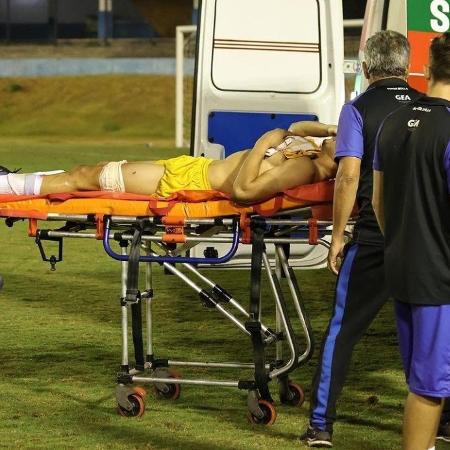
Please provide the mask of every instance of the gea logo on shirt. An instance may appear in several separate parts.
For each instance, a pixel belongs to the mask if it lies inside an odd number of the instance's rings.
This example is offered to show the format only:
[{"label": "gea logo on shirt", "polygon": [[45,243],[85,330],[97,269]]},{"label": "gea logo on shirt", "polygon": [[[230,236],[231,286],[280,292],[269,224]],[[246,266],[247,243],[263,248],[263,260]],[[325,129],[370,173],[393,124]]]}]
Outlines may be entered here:
[{"label": "gea logo on shirt", "polygon": [[450,5],[449,0],[432,0],[430,4],[430,10],[431,14],[434,18],[430,19],[430,25],[433,31],[441,33],[449,31],[450,25],[450,16],[449,18],[450,10]]},{"label": "gea logo on shirt", "polygon": [[420,120],[416,119],[412,119],[410,120],[409,120],[407,124],[409,128],[417,128],[419,126],[420,122]]},{"label": "gea logo on shirt", "polygon": [[409,95],[405,94],[399,94],[395,95],[396,100],[403,101],[411,101],[411,99]]}]

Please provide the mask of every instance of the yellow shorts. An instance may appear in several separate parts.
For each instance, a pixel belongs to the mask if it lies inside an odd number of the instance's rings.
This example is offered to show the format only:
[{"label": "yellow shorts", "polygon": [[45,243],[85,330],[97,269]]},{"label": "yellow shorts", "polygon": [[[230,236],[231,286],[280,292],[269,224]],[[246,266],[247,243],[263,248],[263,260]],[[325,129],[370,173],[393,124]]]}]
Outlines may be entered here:
[{"label": "yellow shorts", "polygon": [[208,168],[213,160],[208,158],[183,155],[179,157],[154,162],[164,166],[164,173],[159,182],[156,194],[162,197],[168,197],[173,193],[182,190],[211,190],[211,186],[209,182],[208,173]]}]

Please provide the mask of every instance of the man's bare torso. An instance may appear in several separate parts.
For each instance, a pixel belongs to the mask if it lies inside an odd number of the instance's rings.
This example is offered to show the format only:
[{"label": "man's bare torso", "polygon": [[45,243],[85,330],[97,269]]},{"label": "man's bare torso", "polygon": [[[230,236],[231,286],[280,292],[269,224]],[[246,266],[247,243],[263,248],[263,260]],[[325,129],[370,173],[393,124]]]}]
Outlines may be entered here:
[{"label": "man's bare torso", "polygon": [[[209,167],[208,174],[211,186],[213,189],[228,193],[232,192],[233,183],[249,152],[249,150],[245,150],[234,153],[223,160],[214,160]],[[285,159],[281,153],[277,153],[268,158],[264,159],[261,164],[259,175],[283,163]]]}]

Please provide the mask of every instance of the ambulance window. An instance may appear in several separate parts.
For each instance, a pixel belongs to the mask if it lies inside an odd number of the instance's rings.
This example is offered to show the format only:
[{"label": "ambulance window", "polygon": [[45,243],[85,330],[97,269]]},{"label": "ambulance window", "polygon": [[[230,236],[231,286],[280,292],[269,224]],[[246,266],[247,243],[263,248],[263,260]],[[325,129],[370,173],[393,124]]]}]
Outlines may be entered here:
[{"label": "ambulance window", "polygon": [[[243,2],[239,0],[216,0],[212,71],[212,82],[218,90],[239,91],[313,93],[321,86],[320,15],[318,0],[305,0],[293,2],[292,0],[247,0]],[[256,21],[255,11],[258,12]]]}]

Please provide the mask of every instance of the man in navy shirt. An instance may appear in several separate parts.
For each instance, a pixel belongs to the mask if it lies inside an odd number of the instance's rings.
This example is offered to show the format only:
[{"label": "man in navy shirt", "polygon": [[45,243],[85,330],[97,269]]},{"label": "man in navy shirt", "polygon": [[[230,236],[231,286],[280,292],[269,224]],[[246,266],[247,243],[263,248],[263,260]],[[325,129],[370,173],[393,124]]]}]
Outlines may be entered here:
[{"label": "man in navy shirt", "polygon": [[427,75],[429,83],[427,95],[389,115],[380,129],[373,165],[374,171],[373,204],[378,221],[385,237],[385,269],[388,292],[396,301],[397,326],[403,363],[409,390],[405,407],[403,433],[403,449],[410,450],[433,448],[443,399],[450,396],[450,33],[445,34],[433,40],[430,49],[430,64]]},{"label": "man in navy shirt", "polygon": [[[310,426],[300,438],[310,446],[319,447],[332,447],[333,424],[336,419],[336,402],[342,390],[350,362],[353,349],[388,298],[384,285],[383,240],[371,205],[373,172],[372,168],[375,138],[380,125],[389,113],[421,95],[406,83],[409,65],[409,44],[405,36],[392,31],[381,31],[368,39],[364,51],[363,71],[369,83],[368,89],[357,98],[343,106],[339,120],[336,147],[336,159],[339,163],[335,184],[332,239],[328,260],[330,269],[338,275],[333,313],[323,340],[319,364],[314,376],[310,404]],[[344,248],[344,231],[357,200],[359,214],[351,242]],[[339,263],[342,256],[343,260],[339,271]]]}]

